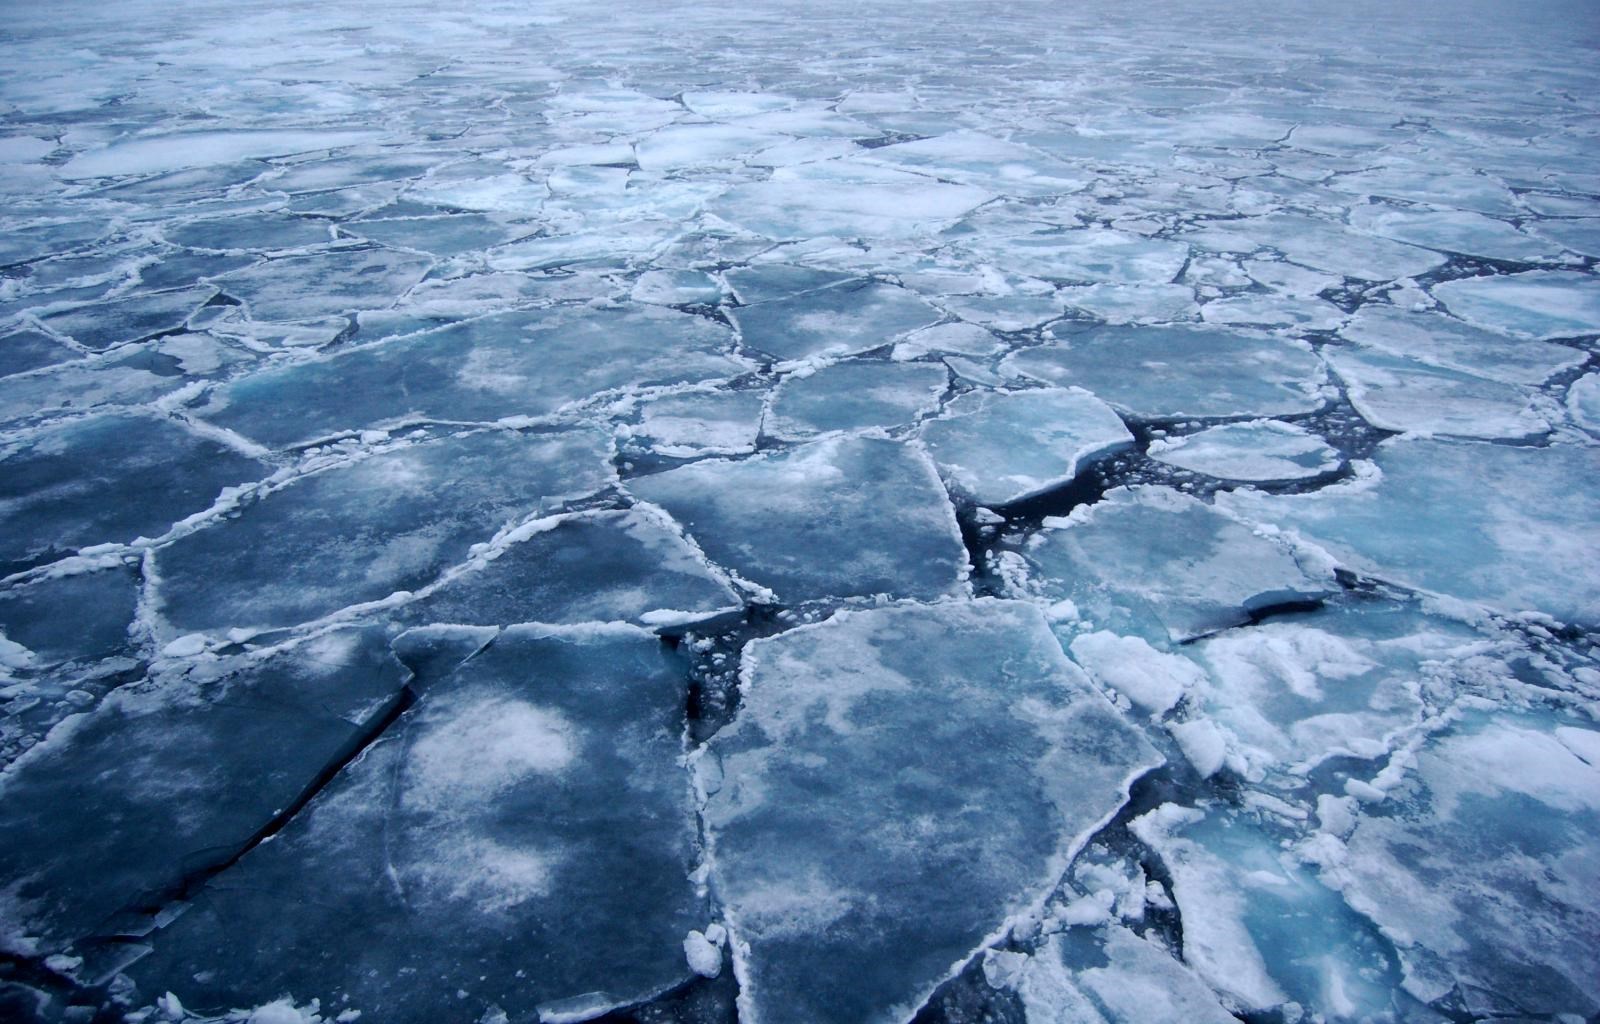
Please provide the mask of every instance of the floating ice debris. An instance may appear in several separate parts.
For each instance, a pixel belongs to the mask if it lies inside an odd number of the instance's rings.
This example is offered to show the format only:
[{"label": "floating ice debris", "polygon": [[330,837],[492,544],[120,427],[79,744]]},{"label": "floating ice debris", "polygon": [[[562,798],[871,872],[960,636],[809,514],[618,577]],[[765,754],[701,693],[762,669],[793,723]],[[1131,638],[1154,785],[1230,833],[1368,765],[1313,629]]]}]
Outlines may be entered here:
[{"label": "floating ice debris", "polygon": [[1320,405],[1319,388],[1325,376],[1320,361],[1307,345],[1276,338],[1200,328],[1165,327],[1107,327],[1061,338],[1045,346],[1027,349],[1009,356],[1002,365],[1003,373],[1020,373],[1052,384],[1080,386],[1135,419],[1154,420],[1202,417],[1279,415],[1312,411]]},{"label": "floating ice debris", "polygon": [[144,986],[174,991],[189,1005],[250,1005],[286,990],[399,1023],[482,1018],[492,1006],[521,1019],[549,1019],[566,1000],[583,1001],[592,1015],[658,994],[689,976],[681,940],[708,915],[688,876],[694,865],[695,816],[681,768],[684,669],[652,634],[623,626],[557,629],[529,626],[509,629],[452,671],[443,665],[422,675],[417,705],[334,779],[287,827],[201,891],[189,911],[153,938],[156,951],[132,969]]},{"label": "floating ice debris", "polygon": [[1195,499],[1162,487],[1121,488],[1040,535],[1024,550],[1046,599],[1073,601],[1083,617],[1102,627],[1163,646],[1248,622],[1253,612],[1280,605],[1318,601],[1332,589],[1332,579],[1307,572],[1282,543],[1263,536]]},{"label": "floating ice debris", "polygon": [[[727,909],[743,1016],[764,1023],[908,1019],[940,982],[1049,893],[1071,852],[1125,800],[1128,783],[1160,758],[1066,660],[1039,612],[1027,604],[984,600],[848,612],[746,647],[744,704],[734,725],[716,736],[695,767],[713,852],[711,887]],[[852,963],[850,983],[842,986],[828,964]]]},{"label": "floating ice debris", "polygon": [[703,272],[690,270],[654,270],[641,275],[632,290],[631,295],[635,300],[660,305],[715,304],[721,299],[721,288],[715,280]]},{"label": "floating ice debris", "polygon": [[1339,454],[1316,435],[1296,425],[1272,420],[1257,420],[1211,427],[1195,433],[1151,441],[1147,453],[1157,461],[1222,479],[1257,482],[1307,479],[1336,471],[1342,463]]},{"label": "floating ice debris", "polygon": [[1292,528],[1324,548],[1350,569],[1396,583],[1484,604],[1505,612],[1540,611],[1567,622],[1594,623],[1600,615],[1600,581],[1590,569],[1600,557],[1593,528],[1596,480],[1600,478],[1600,455],[1590,448],[1556,445],[1541,449],[1492,444],[1399,438],[1384,442],[1374,455],[1375,476],[1304,495],[1267,496],[1240,491],[1218,496],[1218,501],[1249,519]]},{"label": "floating ice debris", "polygon": [[941,416],[924,424],[920,435],[951,488],[983,506],[1007,505],[1066,484],[1096,459],[1133,445],[1133,437],[1111,407],[1084,390],[1052,388],[1009,393],[973,391],[950,402]]},{"label": "floating ice debris", "polygon": [[1295,1011],[1288,1003],[1328,1019],[1367,1020],[1393,1017],[1397,1008],[1392,992],[1398,977],[1387,946],[1313,872],[1247,819],[1219,808],[1203,810],[1167,803],[1133,821],[1131,830],[1154,850],[1172,877],[1172,893],[1183,919],[1183,958],[1236,1012]]},{"label": "floating ice debris", "polygon": [[1568,390],[1566,405],[1573,422],[1593,435],[1600,436],[1600,373],[1589,373],[1573,382]]},{"label": "floating ice debris", "polygon": [[930,598],[957,592],[966,573],[966,555],[950,503],[931,462],[919,450],[889,440],[837,438],[811,443],[787,452],[756,456],[739,462],[711,460],[627,481],[628,490],[667,509],[714,562],[771,591],[784,603],[833,597],[885,595]]},{"label": "floating ice debris", "polygon": [[789,376],[775,391],[771,410],[762,428],[767,435],[784,440],[801,440],[829,432],[900,427],[936,410],[940,399],[949,387],[949,373],[941,364],[853,360],[829,366],[810,374]]},{"label": "floating ice debris", "polygon": [[613,480],[610,440],[589,428],[545,435],[492,431],[408,446],[310,474],[249,503],[238,514],[181,537],[156,552],[161,614],[180,631],[286,626],[315,619],[349,605],[383,599],[398,591],[414,591],[434,581],[444,569],[466,560],[470,548],[525,517],[601,489]]}]

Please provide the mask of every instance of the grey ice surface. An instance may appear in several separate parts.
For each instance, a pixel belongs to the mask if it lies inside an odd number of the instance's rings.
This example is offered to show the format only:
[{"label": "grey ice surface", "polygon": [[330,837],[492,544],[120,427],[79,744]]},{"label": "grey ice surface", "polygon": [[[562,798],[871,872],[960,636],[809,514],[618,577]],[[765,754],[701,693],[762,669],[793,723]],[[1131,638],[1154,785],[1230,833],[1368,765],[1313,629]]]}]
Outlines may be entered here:
[{"label": "grey ice surface", "polygon": [[1474,1024],[1595,1018],[1600,754],[1600,29],[1591,0],[1141,3],[717,0],[685,5],[310,0],[6,4],[0,34],[0,1020],[22,1024],[550,1024],[554,1022],[952,1024]]}]

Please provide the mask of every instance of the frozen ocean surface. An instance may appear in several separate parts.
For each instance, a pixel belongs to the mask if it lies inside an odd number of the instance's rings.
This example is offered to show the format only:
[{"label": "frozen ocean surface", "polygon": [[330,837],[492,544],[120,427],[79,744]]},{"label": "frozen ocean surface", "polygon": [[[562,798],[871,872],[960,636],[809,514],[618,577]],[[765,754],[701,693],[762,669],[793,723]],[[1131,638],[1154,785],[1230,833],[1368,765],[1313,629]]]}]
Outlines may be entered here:
[{"label": "frozen ocean surface", "polygon": [[1592,0],[1208,4],[777,0],[598,7],[561,0],[11,3],[0,5],[0,1021],[24,1024],[1223,1024],[1595,1024],[1600,1006],[1600,19]]}]

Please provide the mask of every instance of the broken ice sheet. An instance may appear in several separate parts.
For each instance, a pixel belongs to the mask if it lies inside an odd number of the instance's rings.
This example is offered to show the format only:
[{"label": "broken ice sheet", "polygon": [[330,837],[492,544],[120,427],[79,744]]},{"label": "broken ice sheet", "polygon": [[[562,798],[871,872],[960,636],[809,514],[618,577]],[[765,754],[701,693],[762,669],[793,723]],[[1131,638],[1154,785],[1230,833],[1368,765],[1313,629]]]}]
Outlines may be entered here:
[{"label": "broken ice sheet", "polygon": [[0,785],[0,888],[9,891],[0,924],[8,946],[53,953],[84,939],[121,933],[140,934],[197,873],[222,866],[313,784],[319,772],[348,754],[399,696],[406,674],[378,630],[344,630],[316,636],[263,657],[245,656],[159,671],[146,681],[114,691],[96,711],[65,721],[12,767]]},{"label": "broken ice sheet", "polygon": [[86,348],[98,351],[117,345],[180,329],[188,318],[217,291],[212,286],[151,294],[142,294],[81,307],[41,318],[41,322],[54,332],[69,337]]},{"label": "broken ice sheet", "polygon": [[224,489],[268,475],[268,466],[161,417],[129,412],[88,417],[13,438],[0,460],[0,559],[15,561],[64,555],[77,548],[104,543],[128,543],[141,536],[157,538],[184,517],[206,510]]},{"label": "broken ice sheet", "polygon": [[595,492],[613,481],[610,439],[590,428],[547,434],[490,431],[407,445],[308,474],[245,504],[236,515],[180,537],[156,552],[160,614],[179,632],[287,626],[315,619],[350,605],[378,600],[432,583],[446,567],[465,561],[472,545],[490,540],[502,528],[568,500]]},{"label": "broken ice sheet", "polygon": [[830,432],[893,428],[907,424],[936,409],[949,384],[949,375],[943,364],[850,360],[809,372],[803,371],[788,375],[774,392],[772,407],[763,425],[764,434],[786,440],[802,440]]},{"label": "broken ice sheet", "polygon": [[910,331],[934,324],[942,315],[906,289],[868,280],[858,285],[842,285],[735,309],[731,313],[745,347],[763,352],[779,360],[794,361],[823,355],[837,357],[859,353],[892,343]]},{"label": "broken ice sheet", "polygon": [[1456,279],[1432,286],[1432,292],[1451,312],[1476,325],[1519,337],[1543,339],[1570,337],[1600,332],[1600,283],[1591,275],[1569,271],[1530,271],[1525,273]]},{"label": "broken ice sheet", "polygon": [[1023,549],[1033,568],[1033,580],[1047,601],[1071,600],[1083,617],[1096,627],[1145,638],[1159,648],[1249,621],[1253,613],[1275,606],[1318,601],[1334,588],[1332,576],[1306,570],[1283,543],[1254,533],[1250,528],[1193,498],[1166,488],[1138,487],[1112,490],[1100,502],[1079,508],[1067,520],[1054,520]]},{"label": "broken ice sheet", "polygon": [[1114,410],[1088,392],[1077,388],[1049,388],[1015,392],[971,391],[950,402],[939,417],[925,423],[919,434],[951,488],[983,506],[1007,505],[1066,484],[1098,458],[1133,445],[1133,438]]},{"label": "broken ice sheet", "polygon": [[451,672],[446,658],[418,678],[419,701],[275,836],[201,890],[188,912],[150,939],[156,951],[129,971],[146,992],[174,991],[187,1006],[254,1006],[286,991],[399,1024],[479,1019],[497,1008],[517,1020],[541,1019],[540,1008],[582,997],[593,1013],[652,997],[686,979],[683,936],[706,923],[708,912],[688,876],[695,866],[695,817],[681,766],[685,669],[654,635],[616,624],[575,628],[513,626]]},{"label": "broken ice sheet", "polygon": [[1469,325],[1440,313],[1401,310],[1394,307],[1368,303],[1362,306],[1339,333],[1357,344],[1399,356],[1509,384],[1539,385],[1557,372],[1581,365],[1585,357],[1581,350],[1564,345],[1523,339]]},{"label": "broken ice sheet", "polygon": [[[840,612],[829,620],[745,647],[744,704],[733,726],[718,734],[694,764],[713,852],[711,879],[733,935],[741,1014],[765,1024],[907,1020],[933,989],[1022,912],[1042,901],[1087,835],[1125,800],[1129,782],[1161,759],[1066,660],[1038,610],[1025,603],[984,600]],[[835,967],[849,963],[849,985],[840,985]]]},{"label": "broken ice sheet", "polygon": [[1324,379],[1323,365],[1307,344],[1277,338],[1211,329],[1175,327],[1105,327],[1063,337],[1041,347],[1025,349],[1005,358],[1001,373],[1020,374],[1052,384],[1084,387],[1101,399],[1138,420],[1156,420],[1200,417],[1281,415],[1314,411],[1321,403],[1318,390]]},{"label": "broken ice sheet", "polygon": [[731,187],[709,205],[709,210],[720,218],[756,234],[775,239],[802,239],[828,235],[846,238],[895,238],[932,234],[994,196],[975,187],[942,182],[927,177],[862,166],[842,170],[843,161],[824,161],[776,169],[770,180]]},{"label": "broken ice sheet", "polygon": [[686,458],[709,454],[746,454],[755,450],[766,402],[766,393],[759,391],[717,390],[713,391],[693,391],[663,396],[643,404],[638,425],[629,436],[631,442],[647,446],[653,453],[669,457]]},{"label": "broken ice sheet", "polygon": [[1507,613],[1539,611],[1570,623],[1594,623],[1600,616],[1600,583],[1591,569],[1600,557],[1593,527],[1596,480],[1600,480],[1600,455],[1593,449],[1558,443],[1542,449],[1495,444],[1397,438],[1381,443],[1372,460],[1378,472],[1307,495],[1268,495],[1239,491],[1219,495],[1217,501],[1248,520],[1292,529],[1326,550],[1349,569],[1387,581],[1488,605]]},{"label": "broken ice sheet", "polygon": [[1568,724],[1555,717],[1471,714],[1421,751],[1414,766],[1378,809],[1360,816],[1344,850],[1333,853],[1325,873],[1357,910],[1371,918],[1398,947],[1408,992],[1425,1002],[1450,997],[1470,1017],[1510,1015],[1591,1017],[1600,1007],[1600,976],[1595,973],[1595,950],[1600,947],[1600,917],[1593,898],[1600,876],[1593,840],[1600,831],[1600,738],[1590,722]]},{"label": "broken ice sheet", "polygon": [[421,419],[491,422],[510,416],[544,416],[609,389],[685,383],[734,377],[747,367],[726,354],[732,340],[727,328],[703,317],[641,305],[618,310],[545,310],[503,313],[257,373],[228,383],[211,394],[200,412],[204,418],[266,444],[280,446],[380,424]]},{"label": "broken ice sheet", "polygon": [[1426,436],[1436,435],[1507,440],[1533,440],[1548,433],[1551,425],[1529,406],[1535,394],[1517,385],[1504,383],[1379,352],[1328,348],[1322,353],[1330,366],[1345,383],[1350,402],[1368,423],[1380,429]]},{"label": "broken ice sheet", "polygon": [[424,277],[432,262],[425,257],[379,249],[341,251],[276,259],[215,278],[215,282],[227,294],[244,302],[254,318],[268,320],[298,320],[358,310],[386,308]]},{"label": "broken ice sheet", "polygon": [[482,559],[403,612],[409,621],[481,625],[532,622],[560,623],[629,621],[649,626],[681,626],[739,610],[740,600],[664,516],[645,507],[628,510],[585,512],[536,520],[515,531],[509,542],[493,547]]},{"label": "broken ice sheet", "polygon": [[1133,821],[1131,830],[1157,854],[1172,877],[1172,893],[1183,919],[1182,953],[1186,962],[1239,1014],[1282,1009],[1287,1015],[1297,1012],[1288,1002],[1327,1020],[1391,1020],[1398,1008],[1393,994],[1399,976],[1387,943],[1275,838],[1244,815],[1220,807],[1200,809],[1167,803]]},{"label": "broken ice sheet", "polygon": [[770,591],[783,603],[838,597],[883,595],[930,598],[958,592],[966,575],[967,559],[950,502],[931,462],[920,450],[888,439],[834,438],[739,461],[710,460],[626,481],[629,491],[668,510],[715,563]]},{"label": "broken ice sheet", "polygon": [[1156,461],[1226,480],[1261,482],[1308,479],[1336,471],[1343,464],[1339,454],[1320,437],[1294,424],[1271,420],[1255,420],[1210,427],[1192,434],[1172,436],[1152,441],[1146,452]]}]

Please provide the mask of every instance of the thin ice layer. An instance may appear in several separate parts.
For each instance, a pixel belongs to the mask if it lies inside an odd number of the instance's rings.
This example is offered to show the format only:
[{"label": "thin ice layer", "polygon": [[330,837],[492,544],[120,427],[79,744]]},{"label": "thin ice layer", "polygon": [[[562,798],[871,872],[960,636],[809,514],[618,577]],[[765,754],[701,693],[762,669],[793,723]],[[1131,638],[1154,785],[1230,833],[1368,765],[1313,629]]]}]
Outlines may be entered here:
[{"label": "thin ice layer", "polygon": [[1160,647],[1248,622],[1254,612],[1273,606],[1319,600],[1333,589],[1332,578],[1307,572],[1282,543],[1254,533],[1246,526],[1191,497],[1162,487],[1120,488],[1036,537],[1024,551],[1044,596],[1053,601],[1071,600],[1087,620],[1121,634],[1141,636]]},{"label": "thin ice layer", "polygon": [[823,598],[885,594],[928,599],[957,591],[965,575],[966,557],[952,508],[931,462],[918,450],[887,439],[835,438],[741,461],[708,461],[630,480],[626,486],[637,495],[661,506],[680,522],[713,561],[770,590],[785,604]]},{"label": "thin ice layer", "polygon": [[[1047,896],[1072,851],[1125,800],[1129,780],[1161,759],[1065,658],[1038,610],[1025,603],[984,600],[847,612],[745,648],[743,708],[733,727],[717,735],[695,767],[714,853],[712,879],[734,937],[742,1019],[765,1024],[907,1020],[938,984],[1018,914]],[[850,963],[849,985],[839,985],[839,963]]]},{"label": "thin ice layer", "polygon": [[1600,977],[1595,970],[1595,950],[1600,947],[1600,915],[1593,897],[1600,883],[1600,858],[1593,838],[1600,833],[1600,765],[1595,764],[1596,736],[1592,722],[1566,724],[1543,717],[1474,715],[1420,752],[1414,769],[1378,813],[1363,815],[1329,876],[1355,908],[1372,919],[1399,948],[1409,992],[1428,1002],[1458,990],[1470,1015],[1528,1014],[1588,1018],[1600,1010]]},{"label": "thin ice layer", "polygon": [[682,624],[737,610],[741,601],[706,565],[702,557],[659,515],[635,509],[577,513],[531,523],[527,536],[500,548],[405,611],[411,621],[482,625],[533,622],[563,623],[629,621],[645,625]]},{"label": "thin ice layer", "polygon": [[420,701],[277,835],[203,889],[188,912],[153,938],[154,953],[131,971],[145,992],[173,991],[187,1005],[251,1006],[286,992],[397,1024],[481,1019],[494,1007],[518,1020],[538,1019],[539,1006],[587,996],[595,1013],[652,996],[686,979],[683,936],[706,923],[706,909],[688,876],[695,862],[695,817],[681,766],[684,668],[654,635],[627,626],[552,631],[543,627],[513,627],[453,671],[448,657],[422,669]]},{"label": "thin ice layer", "polygon": [[191,874],[223,865],[354,745],[398,697],[406,675],[378,630],[347,630],[322,635],[263,659],[242,657],[202,664],[189,675],[175,669],[114,693],[94,712],[64,722],[8,772],[0,789],[0,889],[9,890],[0,927],[13,949],[27,936],[47,953],[88,937],[148,930],[152,914],[178,895]]},{"label": "thin ice layer", "polygon": [[1320,404],[1318,389],[1324,378],[1323,366],[1308,345],[1278,338],[1187,327],[1106,327],[1062,338],[1051,344],[1018,352],[1002,362],[1002,373],[1019,373],[1054,385],[1083,387],[1127,415],[1143,420],[1204,417],[1281,415],[1314,411]]},{"label": "thin ice layer", "polygon": [[1600,456],[1594,449],[1562,444],[1538,449],[1479,443],[1397,438],[1384,442],[1374,455],[1377,476],[1306,495],[1271,496],[1241,492],[1219,495],[1218,501],[1251,520],[1293,528],[1352,569],[1388,581],[1486,604],[1507,612],[1540,611],[1569,622],[1592,623],[1600,619],[1600,581],[1591,570],[1600,557],[1593,524]]},{"label": "thin ice layer", "polygon": [[1316,477],[1337,470],[1342,463],[1339,454],[1318,436],[1296,425],[1273,420],[1257,420],[1205,428],[1197,433],[1153,440],[1146,451],[1149,456],[1159,462],[1222,479],[1254,482],[1298,480]]},{"label": "thin ice layer", "polygon": [[614,480],[608,438],[586,429],[546,435],[491,431],[407,446],[306,476],[247,505],[240,514],[178,539],[157,552],[159,609],[178,631],[279,627],[312,620],[349,605],[376,600],[431,584],[446,567],[465,561],[472,545],[490,540],[501,527],[599,489]]},{"label": "thin ice layer", "polygon": [[950,487],[984,506],[1006,505],[1067,484],[1092,462],[1114,451],[1131,447],[1134,439],[1114,410],[1088,392],[1077,388],[1052,388],[1007,393],[971,391],[950,402],[940,417],[926,423],[919,434]]},{"label": "thin ice layer", "polygon": [[58,554],[98,543],[126,543],[140,536],[159,537],[180,519],[208,508],[224,487],[240,484],[268,474],[270,467],[164,419],[144,415],[117,413],[74,421],[27,436],[0,461],[0,559],[20,560]]}]

